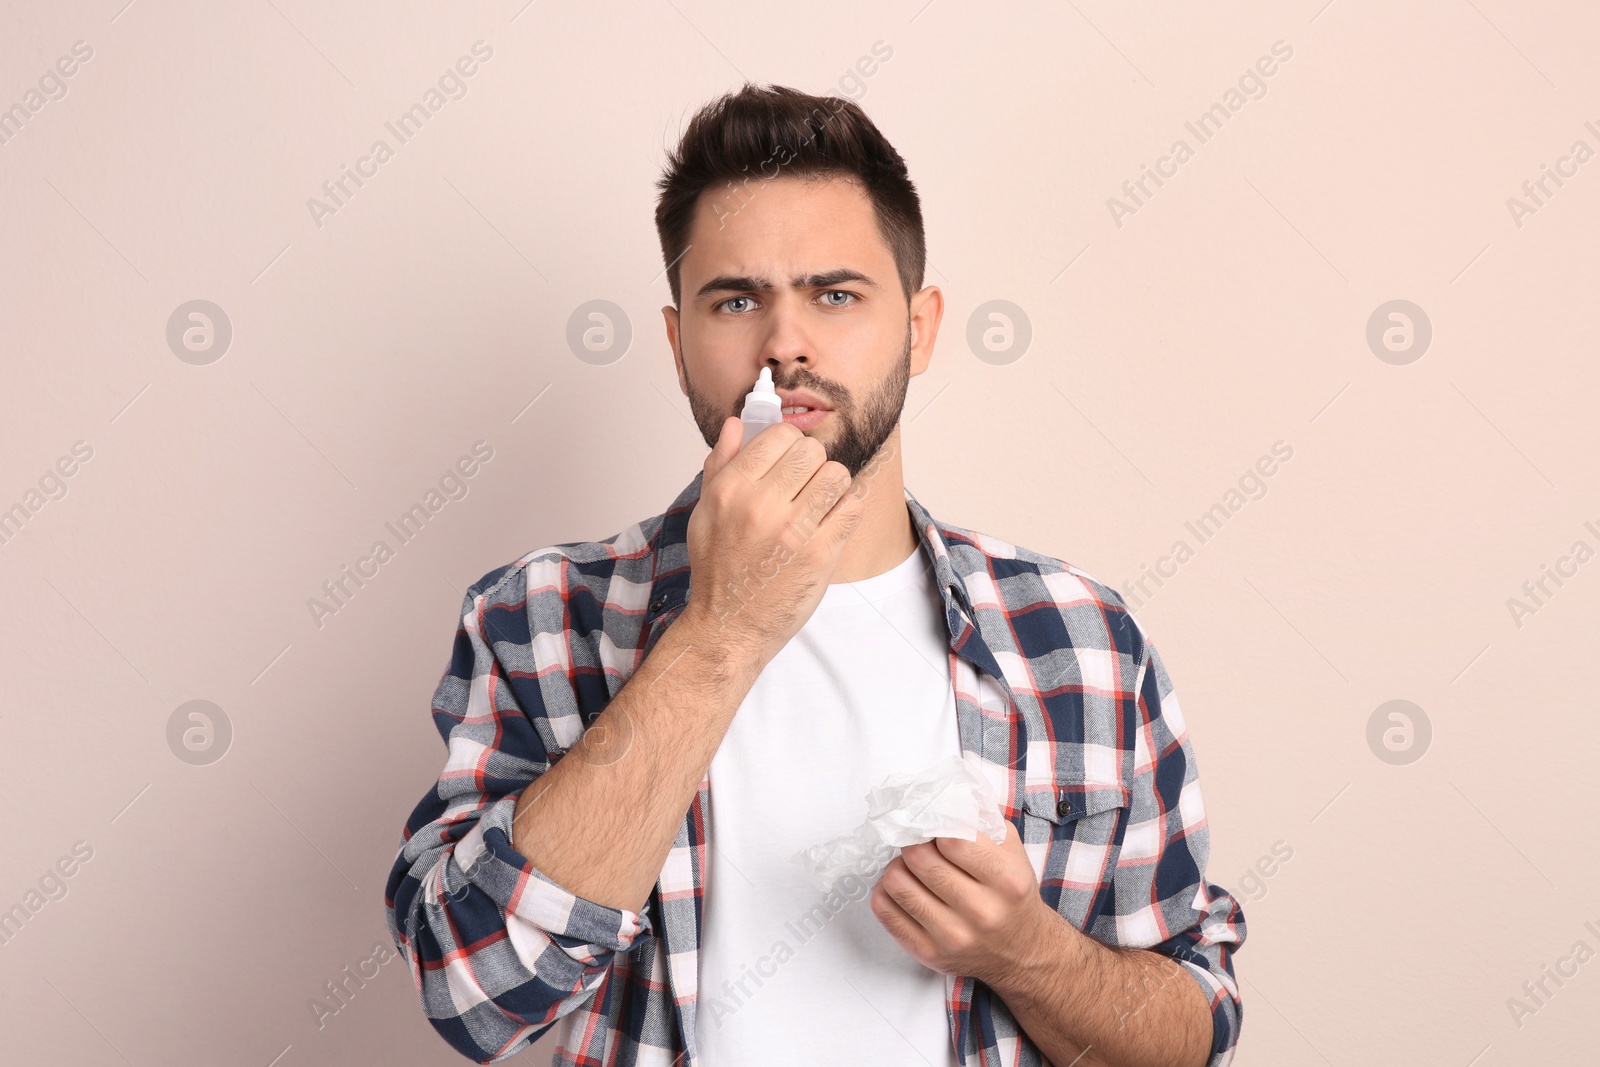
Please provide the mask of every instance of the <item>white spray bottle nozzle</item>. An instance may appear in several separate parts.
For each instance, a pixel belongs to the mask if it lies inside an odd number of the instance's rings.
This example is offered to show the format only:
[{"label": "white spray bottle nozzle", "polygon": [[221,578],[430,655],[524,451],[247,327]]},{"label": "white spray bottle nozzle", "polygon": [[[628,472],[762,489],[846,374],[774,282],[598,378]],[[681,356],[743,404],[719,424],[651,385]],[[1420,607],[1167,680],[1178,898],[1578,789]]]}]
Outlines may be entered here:
[{"label": "white spray bottle nozzle", "polygon": [[770,368],[763,368],[754,387],[746,396],[740,419],[744,426],[743,440],[741,446],[746,445],[755,435],[768,426],[782,422],[781,399],[775,391]]},{"label": "white spray bottle nozzle", "polygon": [[753,389],[746,396],[744,404],[748,405],[753,402],[763,402],[778,405],[780,400],[774,389],[770,368],[763,368],[760,373]]}]

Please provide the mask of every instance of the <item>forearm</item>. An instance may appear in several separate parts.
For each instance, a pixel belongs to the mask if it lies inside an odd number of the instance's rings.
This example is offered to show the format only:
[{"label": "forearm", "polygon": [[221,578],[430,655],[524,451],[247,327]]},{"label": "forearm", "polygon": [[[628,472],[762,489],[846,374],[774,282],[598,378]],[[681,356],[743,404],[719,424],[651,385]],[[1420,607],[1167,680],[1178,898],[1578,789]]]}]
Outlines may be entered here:
[{"label": "forearm", "polygon": [[1056,1067],[1201,1067],[1209,1058],[1212,1041],[1212,1016],[1200,987],[1177,960],[1149,950],[1111,948],[1082,933],[1046,906],[1041,933],[1027,959],[990,984],[1043,1055]]},{"label": "forearm", "polygon": [[712,644],[698,618],[685,614],[668,627],[633,675],[569,751],[521,794],[516,805],[512,844],[535,867],[572,893],[607,906],[641,912],[661,871],[681,823],[733,717],[761,669],[755,659]]}]

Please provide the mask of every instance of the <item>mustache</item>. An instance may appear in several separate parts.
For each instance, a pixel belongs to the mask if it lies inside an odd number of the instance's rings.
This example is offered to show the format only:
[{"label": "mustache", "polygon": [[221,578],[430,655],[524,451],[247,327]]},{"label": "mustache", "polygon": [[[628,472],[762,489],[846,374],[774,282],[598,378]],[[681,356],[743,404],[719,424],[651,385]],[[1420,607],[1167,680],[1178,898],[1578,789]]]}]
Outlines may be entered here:
[{"label": "mustache", "polygon": [[[774,390],[782,391],[806,390],[815,393],[836,410],[842,409],[848,406],[850,399],[848,391],[832,383],[811,375],[801,375],[781,380],[774,376]],[[737,403],[742,404],[744,394],[741,394]]]}]

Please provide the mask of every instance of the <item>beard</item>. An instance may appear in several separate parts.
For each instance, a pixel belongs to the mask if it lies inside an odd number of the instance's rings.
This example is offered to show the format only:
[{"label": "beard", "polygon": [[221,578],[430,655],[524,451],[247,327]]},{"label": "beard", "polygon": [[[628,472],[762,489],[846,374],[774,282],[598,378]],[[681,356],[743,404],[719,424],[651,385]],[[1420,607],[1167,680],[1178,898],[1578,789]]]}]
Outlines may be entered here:
[{"label": "beard", "polygon": [[[896,427],[903,409],[909,382],[911,331],[908,318],[901,353],[890,373],[860,402],[841,386],[798,365],[792,365],[781,379],[775,371],[773,380],[774,390],[809,389],[831,405],[834,417],[833,440],[822,439],[828,459],[842,464],[853,479],[876,456]],[[744,398],[741,392],[733,410],[726,410],[714,399],[696,389],[689,377],[686,358],[684,372],[691,410],[708,448],[714,448],[727,415],[738,415]]]}]

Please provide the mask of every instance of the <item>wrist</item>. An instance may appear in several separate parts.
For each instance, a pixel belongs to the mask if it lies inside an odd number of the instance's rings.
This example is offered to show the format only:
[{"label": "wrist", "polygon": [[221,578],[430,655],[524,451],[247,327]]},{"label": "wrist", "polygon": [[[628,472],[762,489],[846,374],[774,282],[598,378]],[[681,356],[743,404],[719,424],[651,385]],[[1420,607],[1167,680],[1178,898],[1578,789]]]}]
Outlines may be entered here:
[{"label": "wrist", "polygon": [[748,675],[753,681],[770,658],[754,641],[748,639],[739,628],[714,615],[709,608],[698,607],[692,596],[670,630],[681,630],[680,635],[690,647],[704,654],[705,666],[719,674]]},{"label": "wrist", "polygon": [[981,979],[1004,1000],[1038,997],[1040,990],[1060,981],[1063,975],[1076,975],[1082,973],[1093,949],[1092,940],[1039,898],[1019,936],[1014,939],[1015,949],[992,977]]},{"label": "wrist", "polygon": [[716,701],[733,700],[728,712],[732,712],[754,684],[766,663],[748,643],[731,639],[715,619],[691,604],[671,623],[650,654],[661,677],[673,679],[676,684]]}]

